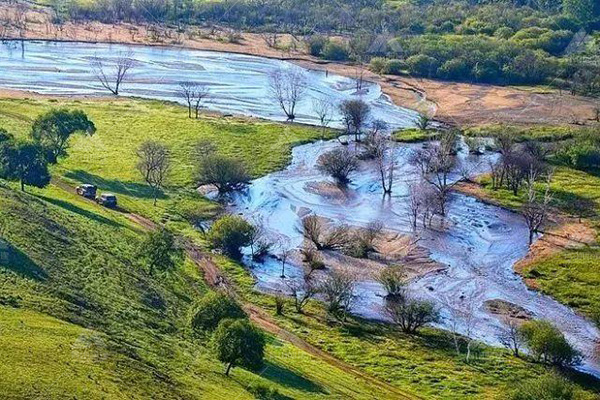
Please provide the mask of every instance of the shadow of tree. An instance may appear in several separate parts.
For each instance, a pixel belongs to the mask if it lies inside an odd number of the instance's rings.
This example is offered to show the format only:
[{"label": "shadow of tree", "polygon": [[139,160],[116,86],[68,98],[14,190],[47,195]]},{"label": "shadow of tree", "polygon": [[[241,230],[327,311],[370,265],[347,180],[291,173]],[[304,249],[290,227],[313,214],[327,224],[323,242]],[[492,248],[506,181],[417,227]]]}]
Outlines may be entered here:
[{"label": "shadow of tree", "polygon": [[5,268],[23,277],[39,281],[45,281],[48,277],[47,273],[33,261],[23,252],[0,237],[0,268]]},{"label": "shadow of tree", "polygon": [[47,202],[62,208],[66,210],[92,220],[114,227],[123,227],[123,225],[115,221],[93,212],[86,210],[75,205],[71,203],[61,200],[53,198],[42,196],[36,196]]},{"label": "shadow of tree", "polygon": [[[125,182],[117,180],[106,179],[97,175],[92,174],[86,171],[80,170],[76,170],[74,171],[70,171],[65,174],[65,177],[76,180],[79,182],[93,184],[97,186],[100,192],[109,192],[126,195],[138,198],[148,199],[152,199],[153,195],[151,187],[144,184],[133,182]],[[167,197],[163,191],[159,191],[157,197],[159,199],[166,199]]]},{"label": "shadow of tree", "polygon": [[324,393],[324,392],[321,386],[302,376],[288,369],[270,362],[266,360],[264,371],[261,375],[263,377],[282,386],[285,386],[308,392],[317,393]]}]

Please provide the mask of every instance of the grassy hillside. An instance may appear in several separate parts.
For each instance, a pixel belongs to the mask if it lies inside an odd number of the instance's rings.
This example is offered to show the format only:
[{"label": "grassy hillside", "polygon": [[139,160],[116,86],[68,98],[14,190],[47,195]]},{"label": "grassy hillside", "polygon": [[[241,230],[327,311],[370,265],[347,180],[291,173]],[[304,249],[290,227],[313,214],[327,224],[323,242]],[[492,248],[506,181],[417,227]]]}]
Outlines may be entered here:
[{"label": "grassy hillside", "polygon": [[248,389],[257,385],[276,388],[283,398],[317,399],[322,398],[355,399],[386,398],[392,395],[316,359],[299,349],[272,337],[268,340],[266,368],[257,374],[235,368],[232,378],[225,377],[222,365],[212,357],[205,339],[193,337],[188,330],[188,314],[192,303],[208,292],[196,267],[190,260],[182,261],[175,272],[161,276],[149,276],[135,255],[142,234],[117,213],[100,209],[55,187],[24,194],[4,186],[0,186],[0,215],[2,237],[11,244],[10,261],[0,264],[0,357],[5,361],[0,366],[0,394],[9,399],[39,398],[48,399],[82,398],[91,399],[197,399],[210,397],[216,399],[253,399]]}]

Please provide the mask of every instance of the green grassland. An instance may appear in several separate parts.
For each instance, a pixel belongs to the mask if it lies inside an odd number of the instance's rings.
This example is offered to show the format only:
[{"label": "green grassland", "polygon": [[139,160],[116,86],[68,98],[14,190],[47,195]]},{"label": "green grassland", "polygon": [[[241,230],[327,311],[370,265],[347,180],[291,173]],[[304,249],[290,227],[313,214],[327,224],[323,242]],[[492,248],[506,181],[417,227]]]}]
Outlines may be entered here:
[{"label": "green grassland", "polygon": [[250,399],[255,398],[247,389],[258,384],[277,389],[282,399],[291,398],[313,399],[326,398],[370,399],[374,396],[390,396],[385,391],[316,359],[295,347],[272,337],[268,339],[266,367],[257,373],[235,368],[232,378],[225,377],[222,365],[210,354],[206,339],[193,336],[188,329],[188,315],[193,302],[205,294],[207,289],[197,268],[190,260],[181,260],[175,272],[151,277],[135,256],[143,234],[117,213],[101,209],[56,187],[23,193],[2,185],[0,189],[0,216],[2,237],[11,245],[11,258],[0,265],[0,358],[0,391],[4,398],[169,399],[232,399]]},{"label": "green grassland", "polygon": [[[166,103],[140,100],[94,100],[0,99],[0,126],[18,135],[27,135],[32,119],[53,107],[83,108],[99,128],[93,137],[73,136],[68,156],[53,168],[55,183],[44,189],[28,188],[28,193],[20,193],[12,183],[0,186],[0,233],[13,247],[13,260],[0,268],[0,356],[14,362],[0,366],[0,392],[12,398],[41,396],[47,398],[151,398],[166,399],[227,398],[252,399],[249,387],[258,383],[278,389],[279,398],[316,399],[320,398],[357,399],[394,398],[383,389],[318,360],[286,342],[271,337],[267,350],[267,369],[258,374],[235,368],[232,379],[224,377],[222,365],[214,360],[204,339],[195,337],[187,330],[191,304],[209,291],[191,260],[182,260],[174,273],[150,277],[136,257],[143,232],[121,213],[104,209],[69,192],[60,183],[94,182],[103,190],[115,191],[125,208],[170,224],[181,234],[202,238],[181,215],[190,212],[212,216],[220,207],[199,197],[193,190],[193,148],[196,141],[205,137],[215,141],[219,152],[243,159],[255,176],[280,168],[289,161],[291,146],[320,137],[319,129],[255,120],[204,116],[199,120],[189,120],[185,108]],[[482,356],[469,364],[453,352],[446,334],[429,328],[417,337],[403,335],[388,327],[355,319],[344,327],[329,322],[320,304],[312,303],[306,317],[293,313],[289,304],[285,316],[276,317],[281,326],[352,365],[403,390],[429,398],[497,398],[516,383],[546,372],[546,368],[511,356],[503,350],[485,347]],[[172,148],[175,168],[170,183],[156,207],[152,207],[149,192],[135,170],[135,148],[146,139],[162,140]],[[253,278],[247,270],[225,258],[215,257],[246,300],[273,312],[273,299],[252,289]],[[67,386],[55,383],[65,375],[73,376]],[[581,399],[594,398],[589,389],[580,389]]]}]

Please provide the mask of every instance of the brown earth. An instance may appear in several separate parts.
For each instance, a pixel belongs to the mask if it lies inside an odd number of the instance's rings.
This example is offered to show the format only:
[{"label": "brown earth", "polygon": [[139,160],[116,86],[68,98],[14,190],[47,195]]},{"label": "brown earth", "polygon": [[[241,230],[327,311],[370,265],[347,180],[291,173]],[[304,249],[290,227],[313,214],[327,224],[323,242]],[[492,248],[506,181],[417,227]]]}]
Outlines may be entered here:
[{"label": "brown earth", "polygon": [[[38,6],[2,2],[0,6],[0,37],[5,38],[120,43],[165,46],[240,53],[289,60],[309,68],[323,70],[351,77],[363,76],[366,80],[377,82],[396,104],[419,111],[446,123],[458,126],[469,126],[493,123],[528,124],[591,124],[597,102],[588,98],[575,96],[549,89],[504,87],[491,85],[449,82],[408,77],[390,76],[379,76],[363,68],[347,63],[328,62],[304,54],[302,43],[289,35],[279,35],[277,48],[270,47],[263,35],[250,33],[235,33],[222,29],[187,28],[184,33],[162,26],[121,23],[117,24],[104,24],[97,22],[67,22],[61,25],[52,24],[51,10]],[[27,9],[24,15],[18,11],[20,6]]]}]

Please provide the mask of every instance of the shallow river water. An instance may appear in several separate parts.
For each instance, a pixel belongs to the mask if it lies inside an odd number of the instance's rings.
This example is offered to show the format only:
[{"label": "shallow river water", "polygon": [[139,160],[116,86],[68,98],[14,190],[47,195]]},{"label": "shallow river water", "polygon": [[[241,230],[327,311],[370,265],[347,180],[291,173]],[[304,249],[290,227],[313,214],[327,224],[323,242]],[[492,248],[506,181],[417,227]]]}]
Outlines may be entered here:
[{"label": "shallow river water", "polygon": [[[175,93],[179,81],[192,80],[205,83],[211,92],[206,108],[226,113],[241,114],[279,120],[285,119],[267,90],[269,73],[278,68],[288,68],[292,65],[283,61],[244,55],[168,48],[101,44],[39,42],[25,42],[24,53],[17,42],[0,44],[0,87],[26,90],[55,95],[106,95],[91,70],[90,61],[94,56],[109,60],[130,49],[137,63],[130,80],[124,83],[121,95],[179,101]],[[600,376],[599,362],[591,357],[600,339],[600,334],[593,324],[549,297],[528,289],[512,269],[513,264],[527,253],[527,228],[517,214],[483,203],[465,195],[453,194],[447,219],[438,228],[418,231],[419,244],[429,250],[433,259],[448,266],[444,271],[431,273],[412,282],[411,287],[417,294],[437,302],[443,310],[442,327],[448,328],[456,311],[474,307],[473,337],[497,346],[497,335],[502,323],[485,308],[484,301],[494,299],[505,300],[523,307],[536,317],[552,320],[587,357],[582,369]],[[309,212],[358,227],[378,220],[389,230],[412,235],[406,211],[408,184],[417,179],[417,172],[408,164],[408,157],[417,145],[403,145],[396,148],[396,179],[393,196],[384,199],[374,167],[365,162],[355,174],[344,198],[333,200],[307,190],[307,184],[327,180],[314,167],[319,155],[339,145],[336,141],[307,144],[294,148],[292,162],[286,169],[255,180],[246,191],[233,198],[232,210],[253,219],[260,218],[272,237],[286,237],[291,245],[298,246],[302,239],[298,228],[301,216]],[[411,126],[417,114],[392,104],[376,84],[366,83],[359,94],[352,79],[316,71],[306,70],[308,99],[300,104],[297,122],[316,123],[311,111],[311,98],[326,98],[333,102],[360,97],[372,106],[374,118],[384,119],[393,127]],[[383,290],[376,282],[367,280],[359,284],[360,299],[354,311],[368,318],[382,318]],[[262,290],[276,290],[282,287],[279,263],[272,259],[251,268]],[[462,161],[474,165],[487,165],[483,160],[494,155],[488,154],[478,160],[462,154]],[[301,268],[290,265],[287,276],[299,276]],[[468,328],[460,322],[457,329],[463,332]]]}]

